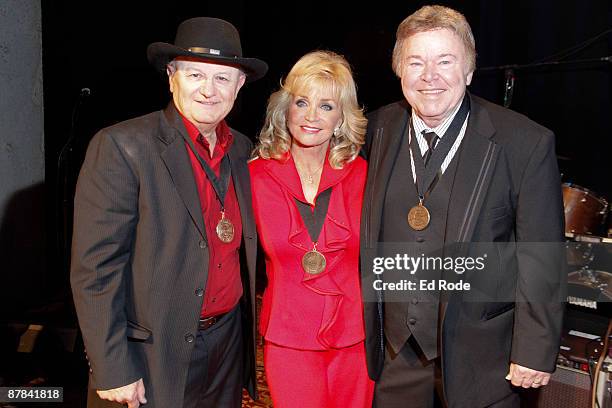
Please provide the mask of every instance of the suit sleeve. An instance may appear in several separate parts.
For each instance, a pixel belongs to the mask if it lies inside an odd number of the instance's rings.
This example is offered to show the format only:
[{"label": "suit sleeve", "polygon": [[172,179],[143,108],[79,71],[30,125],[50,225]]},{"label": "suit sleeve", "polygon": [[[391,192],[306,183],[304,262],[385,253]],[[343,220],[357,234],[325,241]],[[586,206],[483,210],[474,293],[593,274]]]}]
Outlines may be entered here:
[{"label": "suit sleeve", "polygon": [[560,178],[557,166],[554,144],[554,135],[548,132],[542,135],[530,157],[523,175],[518,196],[516,223],[518,276],[511,358],[512,362],[537,370],[550,372],[554,371],[559,345],[563,316],[567,274],[565,262],[565,253],[562,246],[564,226],[564,220]]},{"label": "suit sleeve", "polygon": [[108,389],[130,384],[143,376],[142,369],[130,353],[126,334],[127,324],[125,309],[126,289],[126,279],[130,273],[131,252],[138,214],[138,180],[123,151],[109,133],[101,131],[92,139],[78,179],[75,198],[74,225],[72,249],[71,282],[74,300],[91,370],[90,385],[96,389]]},{"label": "suit sleeve", "polygon": [[361,148],[359,155],[368,162],[370,156],[373,136],[376,130],[376,126],[378,125],[378,118],[375,112],[368,114],[367,117],[368,121],[368,125],[365,137],[364,143]]}]

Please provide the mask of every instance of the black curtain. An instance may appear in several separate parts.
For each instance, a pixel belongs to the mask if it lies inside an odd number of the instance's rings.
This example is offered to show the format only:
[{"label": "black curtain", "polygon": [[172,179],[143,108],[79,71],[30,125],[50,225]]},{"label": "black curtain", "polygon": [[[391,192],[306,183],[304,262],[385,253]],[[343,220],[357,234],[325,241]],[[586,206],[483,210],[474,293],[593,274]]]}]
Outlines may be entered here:
[{"label": "black curtain", "polygon": [[[44,0],[43,5],[43,46],[46,152],[46,181],[49,263],[55,265],[56,289],[61,290],[67,283],[67,255],[65,245],[70,239],[72,192],[86,146],[96,130],[122,120],[162,108],[169,100],[166,79],[154,71],[146,61],[146,45],[155,41],[172,42],[178,22],[190,17],[211,16],[223,18],[233,23],[241,32],[244,55],[260,57],[269,63],[270,71],[264,79],[244,87],[229,120],[231,125],[254,138],[262,122],[268,95],[278,88],[279,81],[302,54],[314,49],[330,49],[345,55],[354,68],[360,100],[368,112],[402,98],[399,81],[391,71],[390,62],[396,26],[426,1],[376,1],[360,7],[358,2],[277,2],[255,1],[178,2],[158,5],[148,2],[115,1],[91,2]],[[612,134],[612,63],[603,61],[514,70],[516,79],[511,108],[526,115],[554,131],[557,136],[557,148],[564,181],[574,182],[612,199],[612,162],[606,141]],[[465,13],[475,34],[478,54],[477,67],[496,67],[509,64],[530,64],[577,45],[612,27],[612,2],[605,0],[570,0],[563,2],[548,0],[438,1]],[[504,95],[504,70],[479,71],[470,87],[472,92],[501,105]],[[608,33],[565,61],[598,58],[612,55],[612,35]],[[59,161],[59,151],[72,136],[73,140]],[[75,105],[79,114],[72,122]]]}]

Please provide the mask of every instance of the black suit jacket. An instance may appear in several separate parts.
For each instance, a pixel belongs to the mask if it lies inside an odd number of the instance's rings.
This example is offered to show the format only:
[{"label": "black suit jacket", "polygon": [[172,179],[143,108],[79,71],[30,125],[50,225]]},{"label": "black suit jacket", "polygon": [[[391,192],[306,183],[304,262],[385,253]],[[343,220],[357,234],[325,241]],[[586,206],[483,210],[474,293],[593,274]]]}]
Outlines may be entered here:
[{"label": "black suit jacket", "polygon": [[[147,407],[182,407],[185,382],[203,300],[209,262],[208,241],[190,160],[181,134],[188,135],[180,116],[171,102],[168,108],[103,129],[92,139],[77,183],[71,273],[72,290],[90,366],[90,387],[94,389],[111,389],[131,383],[142,377],[146,388]],[[246,163],[253,144],[243,135],[233,129],[234,141],[228,153],[243,226],[242,247],[245,262],[241,263],[244,296],[241,301],[245,326],[245,342],[248,346],[245,385],[254,393],[254,338],[256,232],[252,214],[249,174]]]},{"label": "black suit jacket", "polygon": [[[537,370],[554,371],[562,321],[564,285],[566,272],[558,252],[550,255],[562,245],[532,244],[563,242],[563,210],[559,175],[557,167],[553,134],[524,116],[471,95],[471,110],[465,136],[454,160],[458,161],[449,203],[446,230],[446,242],[440,244],[483,242],[490,243],[506,243],[495,246],[494,273],[467,276],[480,291],[463,294],[453,292],[442,302],[440,347],[446,396],[451,407],[484,407],[511,393],[511,385],[504,379],[511,361]],[[368,260],[376,256],[387,184],[395,161],[410,159],[398,157],[399,145],[410,116],[410,107],[403,101],[386,106],[370,114],[366,146],[369,164],[362,219],[362,277],[364,282],[371,282],[372,267]],[[371,378],[378,379],[384,360],[384,294],[375,291],[367,283],[363,285],[368,368]],[[466,245],[452,248],[456,255],[476,255],[480,248]],[[485,293],[485,297],[470,299],[475,293]]]}]

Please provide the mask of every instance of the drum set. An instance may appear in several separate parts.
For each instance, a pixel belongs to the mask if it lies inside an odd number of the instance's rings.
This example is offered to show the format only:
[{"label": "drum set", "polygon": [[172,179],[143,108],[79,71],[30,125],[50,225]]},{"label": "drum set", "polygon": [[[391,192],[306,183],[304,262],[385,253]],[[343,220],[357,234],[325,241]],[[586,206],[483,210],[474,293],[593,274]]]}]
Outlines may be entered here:
[{"label": "drum set", "polygon": [[564,207],[566,246],[567,262],[569,266],[568,285],[568,299],[569,303],[596,309],[601,302],[612,302],[612,213],[607,200],[590,190],[572,183],[563,183],[562,188]]}]

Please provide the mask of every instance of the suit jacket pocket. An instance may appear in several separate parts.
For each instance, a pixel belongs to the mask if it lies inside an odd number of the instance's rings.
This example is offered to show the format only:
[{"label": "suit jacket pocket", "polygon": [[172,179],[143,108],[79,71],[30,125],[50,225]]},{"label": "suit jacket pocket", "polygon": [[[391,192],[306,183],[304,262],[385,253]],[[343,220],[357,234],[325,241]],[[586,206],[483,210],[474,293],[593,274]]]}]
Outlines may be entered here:
[{"label": "suit jacket pocket", "polygon": [[514,302],[508,302],[510,303],[505,303],[497,304],[496,307],[491,310],[486,311],[483,320],[487,321],[501,315],[502,314],[511,310],[514,309],[515,305]]},{"label": "suit jacket pocket", "polygon": [[486,219],[496,219],[501,218],[507,215],[510,215],[511,211],[510,207],[504,206],[498,206],[500,207],[489,208],[491,209],[486,209],[485,216]]},{"label": "suit jacket pocket", "polygon": [[150,330],[134,322],[127,320],[127,327],[126,331],[128,339],[136,341],[146,341],[152,334]]}]

